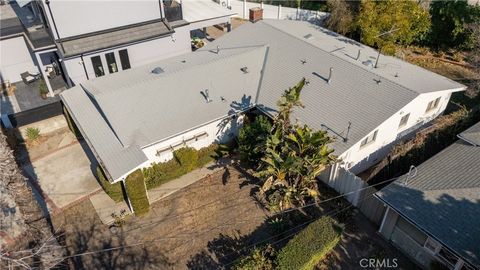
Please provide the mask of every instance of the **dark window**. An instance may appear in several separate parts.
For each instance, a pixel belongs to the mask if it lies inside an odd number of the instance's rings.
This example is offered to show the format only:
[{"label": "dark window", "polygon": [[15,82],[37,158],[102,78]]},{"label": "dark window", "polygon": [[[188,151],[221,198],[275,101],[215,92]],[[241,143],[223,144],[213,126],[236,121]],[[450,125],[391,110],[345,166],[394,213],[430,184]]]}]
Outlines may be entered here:
[{"label": "dark window", "polygon": [[404,115],[401,119],[400,124],[399,122],[399,127],[397,128],[401,128],[404,127],[408,122],[408,118],[409,120],[410,113],[406,114],[408,115]]},{"label": "dark window", "polygon": [[115,56],[113,52],[105,54],[107,64],[109,72],[110,73],[114,73],[118,71],[117,65],[116,63]]},{"label": "dark window", "polygon": [[437,108],[440,102],[441,97],[440,99],[440,97],[436,99],[429,102],[427,106],[427,108],[425,112],[426,113],[427,113]]},{"label": "dark window", "polygon": [[95,57],[91,57],[91,59],[93,67],[95,74],[96,77],[100,77],[104,75],[106,75],[105,74],[101,60],[100,56],[93,56]]},{"label": "dark window", "polygon": [[376,130],[372,133],[361,142],[360,147],[361,148],[369,144],[374,142],[375,141],[377,136],[378,130]]},{"label": "dark window", "polygon": [[123,70],[130,69],[130,63],[127,49],[124,49],[119,51],[120,58],[122,69]]}]

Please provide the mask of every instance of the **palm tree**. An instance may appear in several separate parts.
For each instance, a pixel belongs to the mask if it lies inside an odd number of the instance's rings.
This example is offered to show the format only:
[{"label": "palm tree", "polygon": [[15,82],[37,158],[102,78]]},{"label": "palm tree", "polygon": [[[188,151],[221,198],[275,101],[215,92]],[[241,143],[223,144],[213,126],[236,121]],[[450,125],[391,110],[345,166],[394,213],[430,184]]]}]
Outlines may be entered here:
[{"label": "palm tree", "polygon": [[274,122],[274,128],[267,140],[265,155],[261,161],[257,176],[264,180],[262,190],[272,210],[281,210],[304,205],[309,198],[314,198],[318,197],[318,193],[317,178],[326,166],[333,163],[336,159],[332,154],[333,150],[327,146],[332,140],[328,135],[326,131],[314,131],[306,125],[300,125],[297,123],[291,124],[290,117],[292,111],[294,107],[303,107],[300,100],[300,94],[305,82],[303,78],[297,85],[287,90],[278,102],[279,112]]}]

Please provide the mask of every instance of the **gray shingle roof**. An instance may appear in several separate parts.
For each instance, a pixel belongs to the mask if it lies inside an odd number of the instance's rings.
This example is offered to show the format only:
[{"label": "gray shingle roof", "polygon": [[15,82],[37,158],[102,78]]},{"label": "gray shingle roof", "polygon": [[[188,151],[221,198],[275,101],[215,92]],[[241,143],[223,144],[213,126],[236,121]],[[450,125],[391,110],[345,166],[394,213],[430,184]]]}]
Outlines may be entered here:
[{"label": "gray shingle roof", "polygon": [[[328,44],[335,44],[347,51],[350,46],[359,46],[326,32],[305,22],[266,20],[253,24],[247,24],[240,27],[196,52],[164,60],[141,67],[90,80],[82,84],[85,91],[77,87],[75,95],[91,95],[99,110],[96,117],[104,119],[96,123],[83,122],[84,129],[95,133],[96,124],[111,128],[114,143],[124,147],[143,147],[227,115],[233,107],[231,102],[241,102],[243,108],[254,105],[258,93],[258,105],[267,112],[273,112],[276,107],[276,102],[286,89],[298,83],[305,76],[310,83],[304,88],[301,98],[306,108],[295,110],[295,117],[317,129],[329,128],[339,134],[345,134],[349,122],[353,123],[347,143],[337,139],[333,146],[337,154],[342,153],[423,92],[459,88],[463,86],[440,76],[403,62],[397,59],[385,57],[384,66],[374,70],[336,51],[332,53]],[[401,73],[410,74],[417,73],[424,77],[418,79],[415,75],[408,79],[386,75],[392,66]],[[69,96],[70,90],[62,93],[66,102],[72,103],[70,107],[83,106],[81,102]],[[215,102],[206,104],[199,93],[207,88]],[[330,67],[334,68],[333,80],[329,85],[326,81]],[[157,66],[165,71],[157,75],[150,72]],[[101,145],[93,144],[93,148],[109,148],[108,141]],[[250,72],[245,74],[239,69],[246,66]],[[434,86],[429,89],[423,81],[427,80]],[[312,35],[311,39],[303,38],[308,32]],[[228,102],[219,102],[220,96],[224,97]],[[365,52],[364,57],[370,57]],[[217,54],[217,45],[220,49]]]},{"label": "gray shingle roof", "polygon": [[70,112],[72,117],[101,164],[107,171],[113,179],[117,179],[134,168],[146,161],[148,159],[137,145],[132,145],[129,147],[124,147],[116,137],[113,131],[108,125],[106,121],[101,116],[98,109],[80,85],[68,90],[65,95],[61,95],[62,100]]},{"label": "gray shingle roof", "polygon": [[460,134],[459,133],[459,137],[465,140],[470,143],[475,145],[480,146],[480,125],[474,125],[465,131]]},{"label": "gray shingle roof", "polygon": [[[393,57],[382,56],[377,70],[366,66],[361,61],[371,60],[378,55],[375,50],[310,23],[285,20],[264,20],[254,24],[246,24],[212,43],[207,48],[214,48],[218,45],[222,48],[233,48],[267,44],[269,49],[258,103],[265,106],[267,111],[275,110],[277,100],[286,89],[296,84],[304,76],[311,83],[304,88],[301,98],[305,106],[305,109],[297,109],[295,117],[314,128],[319,129],[329,128],[335,137],[335,133],[345,136],[349,122],[352,123],[348,141],[344,142],[339,138],[333,145],[337,154],[341,154],[422,93],[451,89],[466,89],[463,85]],[[324,78],[328,77],[330,67],[334,67],[331,85],[327,83]],[[360,60],[354,60],[350,55],[356,56],[359,48],[363,49]]]},{"label": "gray shingle roof", "polygon": [[124,27],[79,36],[62,39],[58,40],[61,49],[65,57],[68,57],[111,47],[138,41],[162,36],[170,34],[174,32],[163,20],[156,20],[150,22],[132,25]]},{"label": "gray shingle roof", "polygon": [[[141,148],[217,119],[223,118],[231,114],[251,107],[257,91],[263,59],[266,47],[261,47],[242,48],[225,51],[219,54],[206,50],[156,63],[106,77],[98,78],[82,83],[83,87],[76,87],[62,93],[61,95],[64,102],[74,115],[79,115],[76,120],[107,169],[115,180],[131,169],[145,162],[146,158]],[[212,102],[207,103],[199,92],[208,89]],[[151,71],[158,65],[165,71],[160,74],[152,74]],[[240,69],[245,66],[249,68],[245,75]]]},{"label": "gray shingle roof", "polygon": [[[452,145],[420,165],[416,176],[408,180],[407,185],[404,184],[406,176],[403,176],[377,193],[377,196],[419,227],[459,254],[474,265],[480,265],[480,151],[480,147],[471,145],[463,140],[459,140]],[[480,122],[473,127],[480,128]]]}]

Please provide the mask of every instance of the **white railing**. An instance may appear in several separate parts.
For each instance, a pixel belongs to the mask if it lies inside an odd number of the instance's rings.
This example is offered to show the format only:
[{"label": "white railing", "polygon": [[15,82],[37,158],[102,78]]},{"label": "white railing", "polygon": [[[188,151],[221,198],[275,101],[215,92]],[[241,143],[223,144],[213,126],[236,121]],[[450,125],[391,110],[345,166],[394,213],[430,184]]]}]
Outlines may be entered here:
[{"label": "white railing", "polygon": [[245,19],[249,19],[249,12],[248,14],[250,8],[259,7],[263,7],[263,18],[270,19],[277,19],[296,20],[307,21],[318,24],[322,22],[328,15],[328,13],[318,11],[287,7],[266,4],[260,3],[254,3],[241,0],[217,0],[222,7],[231,9],[232,11],[236,12],[238,17]]}]

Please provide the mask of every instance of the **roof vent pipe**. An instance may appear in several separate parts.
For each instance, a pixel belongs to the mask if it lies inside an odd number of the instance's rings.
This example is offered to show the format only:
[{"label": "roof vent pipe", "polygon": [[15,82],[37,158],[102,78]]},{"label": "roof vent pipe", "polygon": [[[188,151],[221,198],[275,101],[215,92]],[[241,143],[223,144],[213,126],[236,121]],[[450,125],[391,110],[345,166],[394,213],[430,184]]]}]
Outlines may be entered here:
[{"label": "roof vent pipe", "polygon": [[359,60],[361,53],[361,49],[359,49],[358,52],[356,59],[357,60]]},{"label": "roof vent pipe", "polygon": [[216,48],[216,53],[219,54],[220,48],[218,44]]},{"label": "roof vent pipe", "polygon": [[212,101],[209,96],[209,90],[207,89],[205,90],[200,92],[205,99],[206,100],[206,104],[207,103],[213,102]]},{"label": "roof vent pipe", "polygon": [[330,84],[332,79],[333,67],[330,68],[329,76],[327,80],[327,83]]}]

